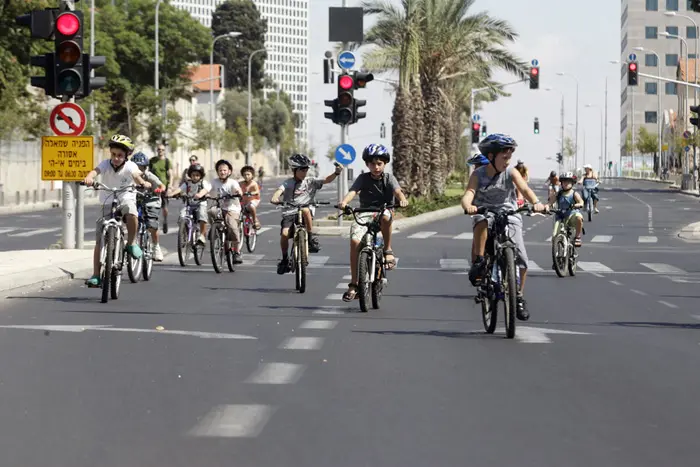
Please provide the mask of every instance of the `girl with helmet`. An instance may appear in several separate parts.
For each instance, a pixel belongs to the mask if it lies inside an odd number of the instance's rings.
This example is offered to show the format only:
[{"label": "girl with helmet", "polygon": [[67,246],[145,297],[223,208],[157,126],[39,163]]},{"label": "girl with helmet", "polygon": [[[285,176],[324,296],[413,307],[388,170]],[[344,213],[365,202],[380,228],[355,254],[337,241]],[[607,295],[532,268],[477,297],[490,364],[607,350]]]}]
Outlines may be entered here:
[{"label": "girl with helmet", "polygon": [[563,222],[567,225],[571,225],[575,227],[576,233],[574,244],[577,248],[582,246],[582,239],[583,217],[579,210],[584,206],[584,202],[580,194],[574,190],[577,176],[571,171],[562,173],[559,177],[561,184],[561,190],[557,193],[550,195],[549,202],[550,206],[556,203],[558,210],[565,212],[556,214],[552,239],[554,237],[559,227],[559,223]]},{"label": "girl with helmet", "polygon": [[[536,212],[547,211],[546,207],[541,204],[518,170],[508,167],[513,153],[517,145],[514,139],[504,134],[491,134],[479,143],[479,150],[489,159],[489,164],[476,169],[470,177],[467,188],[462,200],[462,206],[467,214],[476,214],[478,206],[484,206],[494,209],[517,209],[517,191],[521,192],[525,198],[533,204]],[[480,285],[485,263],[484,255],[489,227],[494,218],[493,213],[473,215],[473,238],[475,258],[469,273],[470,280],[474,286]],[[522,234],[522,218],[518,213],[508,217],[514,232],[513,240],[516,245],[516,263],[520,268],[520,289],[517,294],[518,306],[516,311],[519,319],[524,320],[529,319],[529,313],[523,295],[528,265],[528,260]]]},{"label": "girl with helmet", "polygon": [[[200,235],[198,241],[202,245],[206,244],[206,238],[208,219],[207,204],[204,198],[211,190],[212,186],[208,181],[204,179],[205,171],[203,167],[199,164],[191,164],[187,171],[188,180],[183,183],[177,188],[168,192],[168,196],[172,197],[182,193],[193,197],[193,201],[185,201],[192,205],[197,205],[196,217],[195,221],[199,221],[200,231]],[[180,219],[186,214],[187,206],[184,206],[180,213]]]},{"label": "girl with helmet", "polygon": [[583,193],[584,203],[590,195],[593,199],[594,209],[595,214],[600,213],[597,207],[599,199],[598,194],[598,188],[599,182],[597,174],[593,171],[593,167],[589,164],[585,164],[583,168],[584,172],[585,172],[580,182],[583,186]]},{"label": "girl with helmet", "polygon": [[[152,185],[143,178],[137,165],[126,159],[134,149],[134,144],[130,138],[116,133],[109,139],[110,158],[102,161],[91,171],[87,175],[83,181],[85,185],[92,186],[96,177],[101,174],[101,182],[109,188],[124,188],[137,184],[148,188]],[[136,241],[136,236],[138,229],[138,213],[136,203],[136,193],[128,191],[118,194],[119,208],[123,216],[127,229],[127,253],[136,259],[142,257],[142,252]],[[102,216],[97,220],[96,237],[96,242],[93,255],[93,275],[86,282],[87,287],[100,287],[100,253],[102,246],[101,224],[102,218],[108,214],[112,207],[104,205],[112,199],[112,194],[105,191],[100,191],[100,201],[103,206]]]},{"label": "girl with helmet", "polygon": [[[314,203],[316,194],[323,186],[333,182],[342,171],[342,167],[337,163],[335,171],[323,179],[317,179],[307,178],[308,171],[311,165],[311,161],[305,154],[294,154],[288,160],[288,164],[293,173],[293,177],[284,181],[272,196],[271,203],[276,205],[282,202],[294,202],[300,204]],[[282,258],[277,267],[277,273],[281,275],[291,271],[288,253],[289,245],[289,239],[294,233],[289,229],[293,226],[297,210],[296,208],[288,208],[282,212],[280,239],[280,245],[282,252]],[[312,224],[314,211],[313,207],[302,208],[304,223],[309,234],[309,252],[314,253],[320,252],[320,246],[318,238],[312,231]]]},{"label": "girl with helmet", "polygon": [[[256,230],[261,229],[261,224],[257,215],[257,206],[259,205],[260,201],[261,188],[255,180],[255,169],[251,166],[244,166],[240,172],[243,178],[243,180],[239,182],[244,195],[241,201],[242,206],[250,213]],[[244,194],[249,192],[249,195]]]},{"label": "girl with helmet", "polygon": [[[228,230],[227,235],[231,242],[227,247],[233,252],[232,258],[233,264],[239,264],[243,263],[240,251],[239,222],[241,214],[241,206],[240,199],[236,198],[231,198],[223,202],[221,209]],[[241,187],[237,180],[230,177],[233,172],[232,164],[228,160],[222,159],[216,162],[215,167],[218,177],[211,182],[211,193],[219,197],[238,195],[242,195]],[[214,219],[217,214],[217,207],[213,206],[209,211],[210,220]]]},{"label": "girl with helmet", "polygon": [[[362,157],[367,166],[369,171],[358,176],[339,205],[339,209],[343,209],[360,193],[360,208],[381,207],[385,204],[394,204],[395,197],[399,199],[400,206],[404,207],[408,205],[408,201],[401,189],[399,183],[393,174],[385,172],[386,165],[390,162],[390,154],[387,148],[380,144],[370,144],[364,149]],[[351,281],[348,285],[348,289],[343,296],[343,301],[350,302],[356,298],[358,291],[358,256],[360,243],[368,228],[353,221],[350,233],[350,249]],[[393,213],[388,210],[380,214],[371,212],[359,214],[358,219],[364,223],[381,214],[381,230],[384,243],[384,256],[387,269],[391,271],[396,265],[396,260],[391,247]]]},{"label": "girl with helmet", "polygon": [[546,185],[548,189],[548,200],[554,194],[558,193],[561,187],[558,175],[555,171],[551,171],[549,176],[546,182]]},{"label": "girl with helmet", "polygon": [[145,201],[145,208],[143,214],[147,228],[151,235],[154,247],[153,250],[153,260],[158,262],[163,261],[163,254],[159,244],[159,237],[158,226],[161,208],[161,197],[160,193],[165,191],[166,187],[156,175],[149,170],[149,160],[145,154],[141,152],[137,152],[132,156],[131,161],[137,165],[143,176],[151,185],[153,189],[151,194]]}]

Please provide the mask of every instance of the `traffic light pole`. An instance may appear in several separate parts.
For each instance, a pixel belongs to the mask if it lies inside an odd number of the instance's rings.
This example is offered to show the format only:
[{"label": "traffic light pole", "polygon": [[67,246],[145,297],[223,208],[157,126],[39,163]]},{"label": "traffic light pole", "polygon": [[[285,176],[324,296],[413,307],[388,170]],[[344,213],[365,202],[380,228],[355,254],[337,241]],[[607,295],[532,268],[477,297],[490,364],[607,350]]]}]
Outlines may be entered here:
[{"label": "traffic light pole", "polygon": [[[347,181],[347,171],[337,178],[338,181],[337,186],[337,193],[338,203],[342,200],[347,190],[345,189]],[[347,126],[340,124],[340,145],[346,144],[346,134]],[[337,225],[342,227],[343,214],[342,212],[338,212]],[[342,50],[346,50],[348,46],[348,42],[342,42]],[[343,0],[342,7],[346,7],[347,5],[346,0]]]}]

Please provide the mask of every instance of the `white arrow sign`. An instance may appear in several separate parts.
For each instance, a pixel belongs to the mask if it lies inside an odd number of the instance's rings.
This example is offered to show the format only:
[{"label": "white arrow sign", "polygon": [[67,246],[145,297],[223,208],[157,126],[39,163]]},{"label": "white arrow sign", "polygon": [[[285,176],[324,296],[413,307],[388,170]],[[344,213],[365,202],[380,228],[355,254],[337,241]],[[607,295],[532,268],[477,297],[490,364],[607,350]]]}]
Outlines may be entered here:
[{"label": "white arrow sign", "polygon": [[116,328],[109,325],[19,325],[9,325],[7,326],[0,326],[0,328],[16,329],[37,330],[63,332],[81,332],[93,330],[105,331],[126,332],[154,333],[161,334],[184,335],[208,339],[257,339],[256,337],[238,334],[214,333],[206,332],[175,330],[168,330],[128,328]]},{"label": "white arrow sign", "polygon": [[341,147],[340,146],[339,151],[344,156],[342,157],[346,160],[352,160],[352,156],[351,153],[345,150]]},{"label": "white arrow sign", "polygon": [[[547,343],[552,343],[552,340],[546,335],[549,334],[582,335],[590,335],[590,333],[563,330],[518,326],[516,329],[515,339],[524,343],[532,343],[536,344]],[[499,331],[504,332],[504,328]]]}]

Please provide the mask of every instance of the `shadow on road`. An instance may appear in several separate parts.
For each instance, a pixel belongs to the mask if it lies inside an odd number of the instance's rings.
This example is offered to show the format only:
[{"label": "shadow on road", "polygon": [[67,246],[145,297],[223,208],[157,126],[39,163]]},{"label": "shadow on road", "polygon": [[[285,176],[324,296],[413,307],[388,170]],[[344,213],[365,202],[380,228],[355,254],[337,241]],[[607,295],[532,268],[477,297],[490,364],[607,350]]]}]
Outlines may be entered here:
[{"label": "shadow on road", "polygon": [[501,334],[488,334],[483,331],[470,331],[466,332],[450,331],[441,331],[437,330],[425,331],[372,331],[354,330],[350,332],[357,333],[383,335],[414,336],[439,337],[444,338],[455,338],[459,339],[472,338],[478,338],[493,339],[498,338],[502,339],[505,337]]},{"label": "shadow on road", "polygon": [[665,328],[674,329],[695,329],[700,330],[700,323],[682,323],[660,322],[611,322],[607,324],[616,326],[635,327]]}]

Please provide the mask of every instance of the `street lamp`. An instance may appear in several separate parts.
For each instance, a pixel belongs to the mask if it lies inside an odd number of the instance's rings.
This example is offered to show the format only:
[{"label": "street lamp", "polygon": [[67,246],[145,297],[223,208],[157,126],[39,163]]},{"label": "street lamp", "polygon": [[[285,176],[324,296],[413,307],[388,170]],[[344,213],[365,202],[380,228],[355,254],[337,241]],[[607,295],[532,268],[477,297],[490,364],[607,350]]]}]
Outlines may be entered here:
[{"label": "street lamp", "polygon": [[603,122],[603,113],[601,107],[593,104],[588,104],[587,103],[586,108],[593,108],[598,109],[600,114],[601,132],[601,155],[599,161],[599,166],[601,170],[601,172],[604,171],[603,162],[604,141]]},{"label": "street lamp", "polygon": [[[604,135],[604,157],[603,161],[605,166],[607,166],[608,159],[607,148],[607,144],[608,136],[607,138],[608,130],[608,77],[606,73],[605,80],[605,112]],[[621,62],[618,60],[610,60],[609,63],[612,64],[618,64]],[[610,170],[608,175],[612,176],[612,172]]]},{"label": "street lamp", "polygon": [[578,143],[578,136],[579,130],[578,132],[579,110],[579,82],[576,76],[572,74],[563,72],[558,72],[557,75],[560,76],[568,76],[573,78],[576,82],[576,121],[575,150],[575,164],[578,168],[578,150],[579,152]]},{"label": "street lamp", "polygon": [[[217,40],[224,38],[233,38],[241,35],[241,32],[228,32],[230,33],[223,34],[216,37],[212,40],[210,52],[209,80],[210,96],[210,101],[209,105],[210,109],[210,123],[212,131],[210,135],[210,160],[214,161],[214,152],[213,131],[216,126],[216,115],[214,101],[214,94],[213,89],[214,85],[213,68],[214,64],[213,61],[214,47]],[[221,80],[222,76],[221,72],[219,72],[219,80]],[[221,86],[222,88],[226,85],[222,82]]]},{"label": "street lamp", "polygon": [[248,140],[246,158],[246,165],[250,165],[250,160],[252,156],[253,143],[252,128],[252,92],[251,88],[252,72],[252,60],[254,56],[258,53],[267,51],[266,47],[254,51],[250,54],[248,62],[248,115],[247,119],[248,133]]},{"label": "street lamp", "polygon": [[[657,86],[657,104],[658,108],[657,115],[658,146],[659,168],[660,170],[660,164],[662,156],[662,119],[661,86],[661,80],[659,80]],[[656,56],[657,60],[657,72],[659,79],[661,76],[661,69],[660,56],[654,51],[641,46],[639,47],[635,47],[634,50],[644,52],[648,52]]]}]

